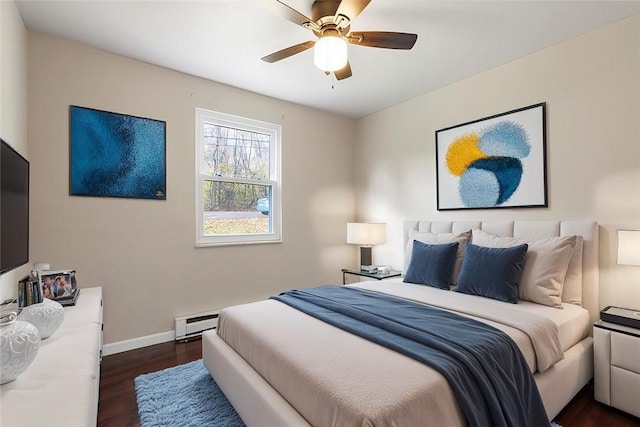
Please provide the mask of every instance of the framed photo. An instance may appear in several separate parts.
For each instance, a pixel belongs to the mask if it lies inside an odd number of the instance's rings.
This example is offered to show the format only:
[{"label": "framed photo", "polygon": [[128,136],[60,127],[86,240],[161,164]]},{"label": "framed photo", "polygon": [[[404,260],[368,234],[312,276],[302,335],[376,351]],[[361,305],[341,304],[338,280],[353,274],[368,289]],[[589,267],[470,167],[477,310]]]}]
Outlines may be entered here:
[{"label": "framed photo", "polygon": [[485,209],[527,207],[547,207],[546,144],[545,102],[436,131],[436,158],[437,210]]},{"label": "framed photo", "polygon": [[166,122],[158,120],[138,117],[76,106],[70,106],[70,194],[80,196],[109,197],[166,200]]},{"label": "framed photo", "polygon": [[69,300],[74,300],[77,296],[79,289],[77,288],[76,273],[74,270],[59,270],[55,271],[51,270],[41,270],[37,272],[38,281],[42,291],[42,296],[59,302]]}]

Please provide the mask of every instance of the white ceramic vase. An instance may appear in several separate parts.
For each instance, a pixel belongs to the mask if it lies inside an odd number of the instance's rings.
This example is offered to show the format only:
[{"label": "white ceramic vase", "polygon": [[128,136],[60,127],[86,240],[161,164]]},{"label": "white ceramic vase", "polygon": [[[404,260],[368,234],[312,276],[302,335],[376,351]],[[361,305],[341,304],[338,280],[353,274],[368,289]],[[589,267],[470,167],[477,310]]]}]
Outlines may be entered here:
[{"label": "white ceramic vase", "polygon": [[42,303],[35,304],[24,307],[18,317],[19,320],[28,322],[32,324],[38,329],[41,339],[45,339],[51,336],[60,326],[64,318],[64,307],[58,302],[45,298]]},{"label": "white ceramic vase", "polygon": [[40,338],[39,333],[36,327],[30,323],[22,321],[16,320],[1,325],[0,328],[0,385],[14,380],[28,368],[35,358],[39,350]]}]

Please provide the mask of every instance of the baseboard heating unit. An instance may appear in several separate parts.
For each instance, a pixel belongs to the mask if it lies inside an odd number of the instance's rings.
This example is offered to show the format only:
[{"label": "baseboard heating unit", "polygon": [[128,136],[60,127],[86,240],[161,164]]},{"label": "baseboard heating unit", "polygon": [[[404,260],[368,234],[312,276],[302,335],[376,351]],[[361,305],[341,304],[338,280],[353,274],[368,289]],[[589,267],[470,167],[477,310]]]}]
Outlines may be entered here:
[{"label": "baseboard heating unit", "polygon": [[219,311],[213,311],[211,312],[201,313],[175,318],[175,341],[187,340],[201,335],[204,331],[216,328],[219,314]]}]

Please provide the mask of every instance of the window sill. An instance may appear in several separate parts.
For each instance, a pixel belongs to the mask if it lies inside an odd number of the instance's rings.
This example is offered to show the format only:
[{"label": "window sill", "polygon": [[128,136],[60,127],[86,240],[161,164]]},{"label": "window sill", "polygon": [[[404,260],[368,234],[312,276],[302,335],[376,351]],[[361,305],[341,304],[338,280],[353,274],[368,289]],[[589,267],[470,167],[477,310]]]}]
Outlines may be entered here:
[{"label": "window sill", "polygon": [[282,238],[277,240],[263,240],[249,241],[227,242],[221,242],[201,243],[197,243],[193,246],[196,248],[203,248],[225,246],[238,246],[255,245],[274,244],[278,244],[282,243]]}]

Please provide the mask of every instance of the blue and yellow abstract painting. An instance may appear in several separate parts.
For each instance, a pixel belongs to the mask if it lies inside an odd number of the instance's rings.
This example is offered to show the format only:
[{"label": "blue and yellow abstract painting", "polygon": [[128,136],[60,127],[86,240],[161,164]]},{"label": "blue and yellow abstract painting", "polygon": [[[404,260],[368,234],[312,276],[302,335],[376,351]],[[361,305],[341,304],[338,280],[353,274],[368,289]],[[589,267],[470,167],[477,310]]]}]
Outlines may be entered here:
[{"label": "blue and yellow abstract painting", "polygon": [[510,207],[529,207],[546,206],[545,140],[544,135],[544,103],[445,129],[436,132],[438,210]]},{"label": "blue and yellow abstract painting", "polygon": [[75,106],[70,106],[70,195],[166,200],[166,122],[157,120]]}]

